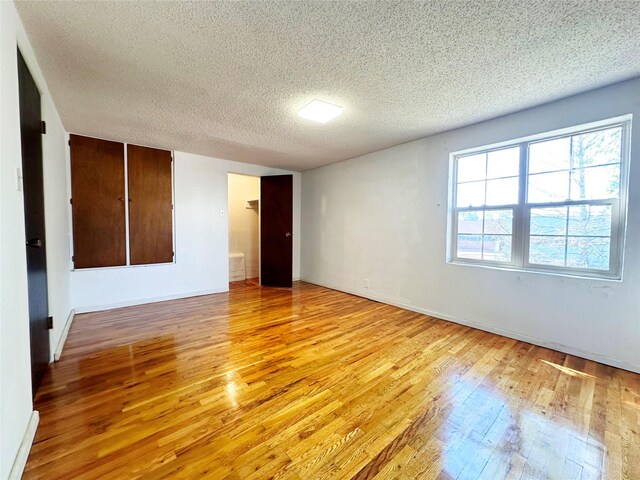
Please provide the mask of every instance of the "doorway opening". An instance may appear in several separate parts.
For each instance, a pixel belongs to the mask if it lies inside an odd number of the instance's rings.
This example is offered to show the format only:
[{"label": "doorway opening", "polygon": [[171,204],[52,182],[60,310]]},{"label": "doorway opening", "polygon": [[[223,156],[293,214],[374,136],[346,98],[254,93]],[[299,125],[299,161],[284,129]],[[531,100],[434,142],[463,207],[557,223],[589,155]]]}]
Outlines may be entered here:
[{"label": "doorway opening", "polygon": [[243,282],[256,285],[260,285],[260,177],[239,174],[229,173],[228,178],[229,271],[229,282]]}]

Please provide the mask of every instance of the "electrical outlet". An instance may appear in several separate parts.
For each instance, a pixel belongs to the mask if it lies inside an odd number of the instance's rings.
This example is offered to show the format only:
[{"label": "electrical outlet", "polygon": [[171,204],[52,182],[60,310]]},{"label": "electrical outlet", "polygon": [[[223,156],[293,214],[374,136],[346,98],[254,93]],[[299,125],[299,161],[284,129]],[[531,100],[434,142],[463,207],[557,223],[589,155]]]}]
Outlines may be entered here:
[{"label": "electrical outlet", "polygon": [[369,288],[370,284],[369,283],[369,279],[365,278],[363,284],[364,284],[364,288]]}]

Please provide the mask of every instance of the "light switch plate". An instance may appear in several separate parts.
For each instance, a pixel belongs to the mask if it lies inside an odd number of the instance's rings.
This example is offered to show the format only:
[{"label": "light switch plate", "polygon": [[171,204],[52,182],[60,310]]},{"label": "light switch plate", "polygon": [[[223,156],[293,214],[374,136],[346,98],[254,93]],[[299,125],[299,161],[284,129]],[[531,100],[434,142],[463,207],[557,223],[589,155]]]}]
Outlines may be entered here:
[{"label": "light switch plate", "polygon": [[23,190],[23,177],[22,172],[20,167],[16,167],[16,188],[19,192]]}]

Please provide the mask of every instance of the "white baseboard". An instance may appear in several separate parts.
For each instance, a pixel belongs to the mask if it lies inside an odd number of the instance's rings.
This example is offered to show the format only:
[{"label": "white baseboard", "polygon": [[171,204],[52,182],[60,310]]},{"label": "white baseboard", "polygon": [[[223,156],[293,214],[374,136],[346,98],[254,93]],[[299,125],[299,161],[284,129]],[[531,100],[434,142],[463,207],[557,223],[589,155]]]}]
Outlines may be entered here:
[{"label": "white baseboard", "polygon": [[9,475],[8,480],[21,480],[35,436],[39,420],[39,411],[34,410],[31,415],[29,422],[10,472]]},{"label": "white baseboard", "polygon": [[627,362],[578,348],[501,328],[481,324],[474,321],[410,305],[367,292],[351,289],[337,285],[333,285],[325,282],[320,282],[309,279],[302,279],[306,282],[358,296],[418,313],[485,331],[528,343],[558,351],[636,373],[640,373],[640,366],[631,364]]},{"label": "white baseboard", "polygon": [[61,357],[63,348],[67,338],[70,328],[75,316],[75,310],[72,309],[68,317],[60,338],[54,355],[54,361],[59,361]]},{"label": "white baseboard", "polygon": [[80,307],[75,308],[75,314],[86,313],[108,310],[125,307],[172,300],[200,296],[226,292],[228,291],[228,287],[224,288],[202,291],[192,292],[174,295],[135,300],[123,302],[118,302],[104,305]]}]

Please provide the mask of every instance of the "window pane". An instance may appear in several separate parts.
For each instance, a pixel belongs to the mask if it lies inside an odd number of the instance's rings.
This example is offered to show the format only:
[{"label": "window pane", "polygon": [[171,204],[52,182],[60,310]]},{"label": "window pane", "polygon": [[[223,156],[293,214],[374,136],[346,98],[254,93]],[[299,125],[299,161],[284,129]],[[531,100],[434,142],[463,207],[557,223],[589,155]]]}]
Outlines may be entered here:
[{"label": "window pane", "polygon": [[580,168],[590,166],[617,163],[621,162],[621,151],[622,127],[614,128],[577,135],[572,138],[573,168]]},{"label": "window pane", "polygon": [[457,242],[457,255],[459,258],[480,259],[482,258],[482,235],[463,235],[458,235]]},{"label": "window pane", "polygon": [[529,257],[529,263],[534,264],[560,266],[564,266],[565,250],[565,236],[551,236],[541,237],[532,235],[530,238]]},{"label": "window pane", "polygon": [[459,157],[457,161],[458,166],[457,179],[458,182],[464,182],[485,179],[486,171],[486,153],[463,157]]},{"label": "window pane", "polygon": [[486,260],[492,261],[511,262],[511,249],[512,237],[509,235],[485,235],[483,238],[483,259]]},{"label": "window pane", "polygon": [[569,196],[569,171],[559,172],[542,174],[530,175],[528,181],[528,203],[543,203],[561,201],[567,200]]},{"label": "window pane", "polygon": [[567,207],[553,207],[551,208],[532,208],[530,216],[530,234],[535,235],[566,235],[567,217]]},{"label": "window pane", "polygon": [[482,234],[483,216],[483,211],[473,211],[471,212],[460,212],[458,215],[458,233],[475,234]]},{"label": "window pane", "polygon": [[479,182],[471,182],[457,185],[457,207],[479,206],[483,205],[485,201],[485,184],[484,180]]},{"label": "window pane", "polygon": [[501,205],[518,204],[518,177],[512,177],[508,178],[493,180],[488,180],[487,182],[486,205]]},{"label": "window pane", "polygon": [[585,235],[594,236],[611,236],[611,230],[612,207],[608,205],[578,205],[569,207],[569,227],[568,234],[575,236]]},{"label": "window pane", "polygon": [[553,140],[535,143],[531,144],[529,148],[529,173],[548,172],[562,170],[567,170],[570,168],[571,148],[571,137],[566,137]]},{"label": "window pane", "polygon": [[512,234],[513,218],[513,212],[510,208],[509,210],[489,210],[485,211],[484,232],[486,234]]},{"label": "window pane", "polygon": [[488,152],[487,174],[487,178],[494,178],[516,176],[519,174],[519,161],[520,151],[519,147],[515,147],[496,151]]},{"label": "window pane", "polygon": [[567,253],[567,267],[609,270],[610,238],[574,237],[568,238]]},{"label": "window pane", "polygon": [[[449,218],[450,225],[455,231],[450,247],[459,259],[471,264],[503,265],[539,271],[548,266],[546,270],[603,277],[608,273],[619,274],[620,258],[610,256],[611,248],[618,256],[618,237],[624,234],[625,226],[612,218],[617,211],[626,207],[622,193],[626,193],[624,150],[624,139],[627,133],[627,121],[614,126],[576,129],[559,137],[553,132],[538,136],[539,140],[516,139],[506,147],[480,147],[484,150],[455,157],[455,172],[453,218]],[[526,171],[526,179],[520,173]]]},{"label": "window pane", "polygon": [[573,170],[571,176],[571,199],[577,200],[582,199],[603,199],[616,198],[619,196],[620,176],[620,165],[613,165],[609,166],[605,166]]}]

